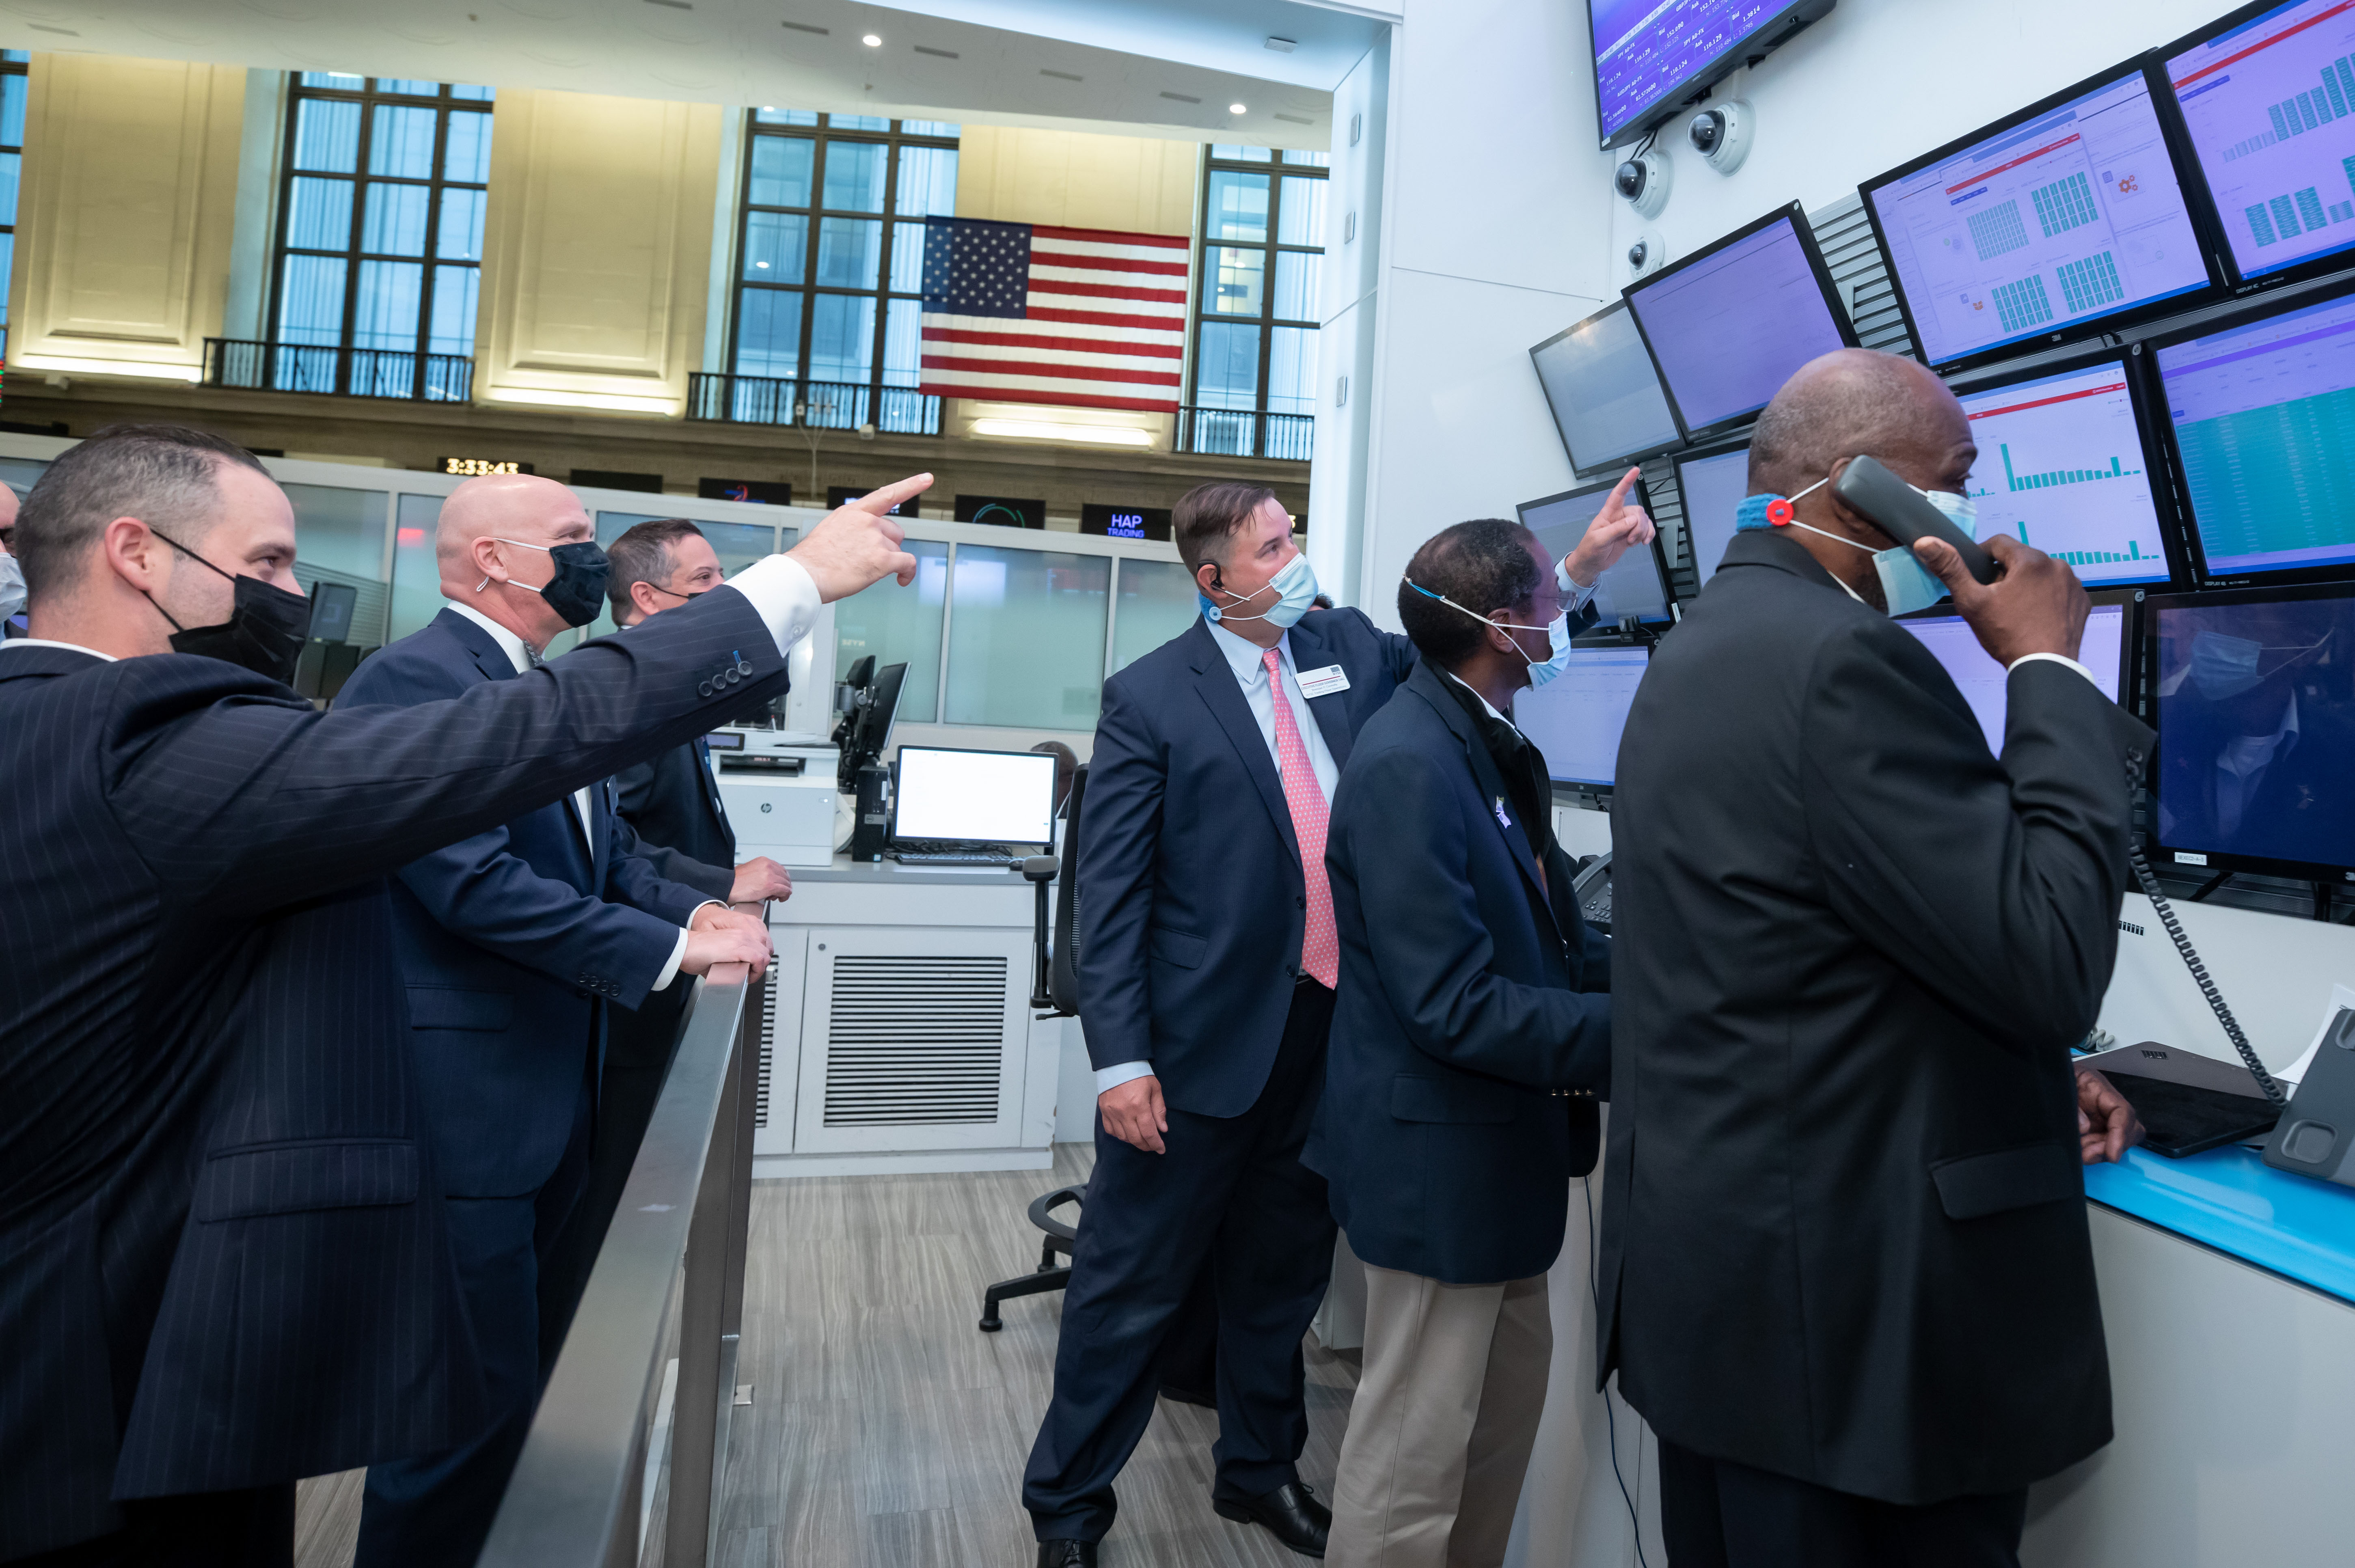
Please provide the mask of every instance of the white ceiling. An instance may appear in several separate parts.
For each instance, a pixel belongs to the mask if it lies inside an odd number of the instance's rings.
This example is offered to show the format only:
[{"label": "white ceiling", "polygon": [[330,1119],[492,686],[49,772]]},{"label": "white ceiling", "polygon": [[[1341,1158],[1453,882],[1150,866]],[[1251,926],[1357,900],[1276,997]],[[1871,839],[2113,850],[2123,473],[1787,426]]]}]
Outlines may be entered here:
[{"label": "white ceiling", "polygon": [[[925,0],[900,8],[835,0],[0,0],[0,47],[197,60],[272,69],[315,69],[653,98],[1073,127],[1318,149],[1329,145],[1331,91],[1396,15],[1396,0],[1328,4],[1316,0]],[[1289,53],[1268,48],[1270,36],[1293,41]]]}]

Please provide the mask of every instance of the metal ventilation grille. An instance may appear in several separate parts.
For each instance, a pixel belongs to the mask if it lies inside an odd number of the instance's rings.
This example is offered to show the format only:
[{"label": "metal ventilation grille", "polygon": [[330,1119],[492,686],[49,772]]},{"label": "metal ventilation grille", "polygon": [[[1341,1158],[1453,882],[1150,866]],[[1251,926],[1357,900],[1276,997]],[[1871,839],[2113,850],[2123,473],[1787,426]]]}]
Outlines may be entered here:
[{"label": "metal ventilation grille", "polygon": [[755,1127],[764,1129],[770,1125],[772,1076],[779,1015],[781,966],[773,962],[769,966],[764,983],[765,993],[759,1042],[759,1052],[755,1097]]},{"label": "metal ventilation grille", "polygon": [[827,1127],[996,1123],[999,1119],[1009,967],[1005,956],[843,955],[833,959],[823,1101],[823,1125]]},{"label": "metal ventilation grille", "polygon": [[1912,346],[1896,300],[1894,287],[1859,195],[1854,192],[1808,215],[1808,221],[1863,347],[1912,357]]}]

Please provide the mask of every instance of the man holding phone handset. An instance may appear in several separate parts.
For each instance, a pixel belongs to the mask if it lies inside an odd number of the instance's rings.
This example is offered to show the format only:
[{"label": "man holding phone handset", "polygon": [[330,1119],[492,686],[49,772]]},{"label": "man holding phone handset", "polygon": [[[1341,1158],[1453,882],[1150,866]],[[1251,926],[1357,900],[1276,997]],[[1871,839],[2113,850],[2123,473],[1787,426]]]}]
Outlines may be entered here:
[{"label": "man holding phone handset", "polygon": [[[2110,1437],[2106,1368],[2079,1163],[2117,1157],[2138,1133],[2131,1111],[2097,1075],[2073,1072],[2069,1048],[2091,1028],[2112,971],[2130,833],[2130,775],[2148,753],[2150,731],[2105,698],[2075,656],[2089,600],[2069,568],[2005,536],[1985,540],[1994,581],[1976,581],[1927,508],[1968,532],[1972,431],[1951,392],[1913,361],[1847,348],[1803,367],[1757,423],[1739,529],[1720,570],[1655,657],[1626,722],[1614,818],[1614,1054],[1599,1311],[1599,1363],[1660,1437],[1664,1530],[1677,1568],[1721,1563],[2015,1563],[2028,1485],[2087,1456]],[[2006,741],[1998,759],[1944,669],[1887,617],[1945,593],[2009,675]],[[1921,497],[1867,499],[1890,528],[1849,503],[1860,488],[1839,481],[1868,454]]]}]

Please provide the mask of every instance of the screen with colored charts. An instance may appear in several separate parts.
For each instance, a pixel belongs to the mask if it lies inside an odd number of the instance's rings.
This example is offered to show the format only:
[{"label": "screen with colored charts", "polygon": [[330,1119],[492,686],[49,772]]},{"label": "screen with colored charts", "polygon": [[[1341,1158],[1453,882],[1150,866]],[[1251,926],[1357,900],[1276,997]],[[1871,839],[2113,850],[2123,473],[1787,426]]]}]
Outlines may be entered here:
[{"label": "screen with colored charts", "polygon": [[1912,171],[1865,187],[1911,319],[1928,362],[1943,366],[2008,345],[2058,335],[2168,297],[2205,290],[2211,280],[2144,74],[2137,68],[2091,91]]},{"label": "screen with colored charts", "polygon": [[[1904,618],[1898,623],[1915,636],[1951,676],[1986,735],[1990,751],[2001,755],[2007,713],[2008,671],[1984,650],[1969,625],[1958,615]],[[2094,675],[2105,698],[2118,700],[2124,661],[2126,606],[2114,603],[2093,606],[2081,638],[2078,658]]]},{"label": "screen with colored charts", "polygon": [[1639,332],[1625,304],[1619,304],[1580,323],[1531,349],[1531,359],[1574,471],[1586,472],[1677,446],[1680,435]]},{"label": "screen with colored charts", "polygon": [[1639,647],[1573,647],[1566,671],[1544,687],[1525,689],[1515,699],[1513,721],[1544,754],[1550,777],[1558,782],[1604,786],[1614,784],[1620,741],[1635,694],[1647,667],[1648,650]]},{"label": "screen with colored charts", "polygon": [[1659,272],[1627,290],[1626,296],[1688,435],[1757,412],[1802,365],[1850,341],[1792,219],[1785,215],[1716,250]]},{"label": "screen with colored charts", "polygon": [[1594,45],[1600,125],[1604,143],[1661,106],[1662,101],[1774,21],[1794,9],[1793,0],[1588,0]]},{"label": "screen with colored charts", "polygon": [[1749,448],[1746,444],[1720,453],[1682,460],[1676,466],[1698,581],[1704,585],[1712,576],[1736,532],[1736,509],[1748,493]]},{"label": "screen with colored charts", "polygon": [[2340,296],[2306,308],[2271,312],[2255,321],[2161,346],[2157,356],[2188,503],[2210,577],[2339,566],[2355,560],[2355,297]]},{"label": "screen with colored charts", "polygon": [[[1600,625],[1612,626],[1626,614],[1655,621],[1669,619],[1668,596],[1657,549],[1651,546],[1631,547],[1600,579],[1593,603]],[[1519,506],[1519,521],[1535,535],[1554,560],[1561,560],[1576,547],[1615,486],[1606,482]],[[1628,494],[1631,504],[1648,505],[1640,483]]]},{"label": "screen with colored charts", "polygon": [[2355,0],[2299,0],[2264,13],[2169,58],[2165,68],[2216,207],[2234,265],[2243,278],[2255,278],[2308,260],[2355,248]]},{"label": "screen with colored charts", "polygon": [[1959,398],[1979,451],[1970,492],[1977,504],[1977,537],[2009,534],[2071,565],[2082,581],[2094,586],[2165,581],[2171,574],[2125,363],[2111,359],[2094,366],[1963,394]]}]

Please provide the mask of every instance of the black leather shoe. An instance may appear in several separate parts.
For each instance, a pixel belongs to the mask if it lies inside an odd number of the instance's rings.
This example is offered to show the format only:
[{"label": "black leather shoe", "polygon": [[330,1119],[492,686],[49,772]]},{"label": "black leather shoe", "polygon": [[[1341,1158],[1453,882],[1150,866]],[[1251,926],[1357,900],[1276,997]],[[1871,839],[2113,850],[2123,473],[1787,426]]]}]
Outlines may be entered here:
[{"label": "black leather shoe", "polygon": [[1215,1392],[1182,1388],[1173,1384],[1164,1383],[1159,1385],[1158,1393],[1161,1398],[1213,1410],[1218,1409]]},{"label": "black leather shoe", "polygon": [[1097,1568],[1097,1541],[1065,1539],[1052,1539],[1040,1541],[1037,1560],[1038,1568]]},{"label": "black leather shoe", "polygon": [[1236,1521],[1257,1523],[1266,1528],[1286,1547],[1296,1553],[1318,1559],[1325,1557],[1331,1522],[1330,1510],[1316,1499],[1310,1487],[1295,1481],[1256,1498],[1238,1502],[1213,1498],[1213,1509],[1220,1517]]}]

